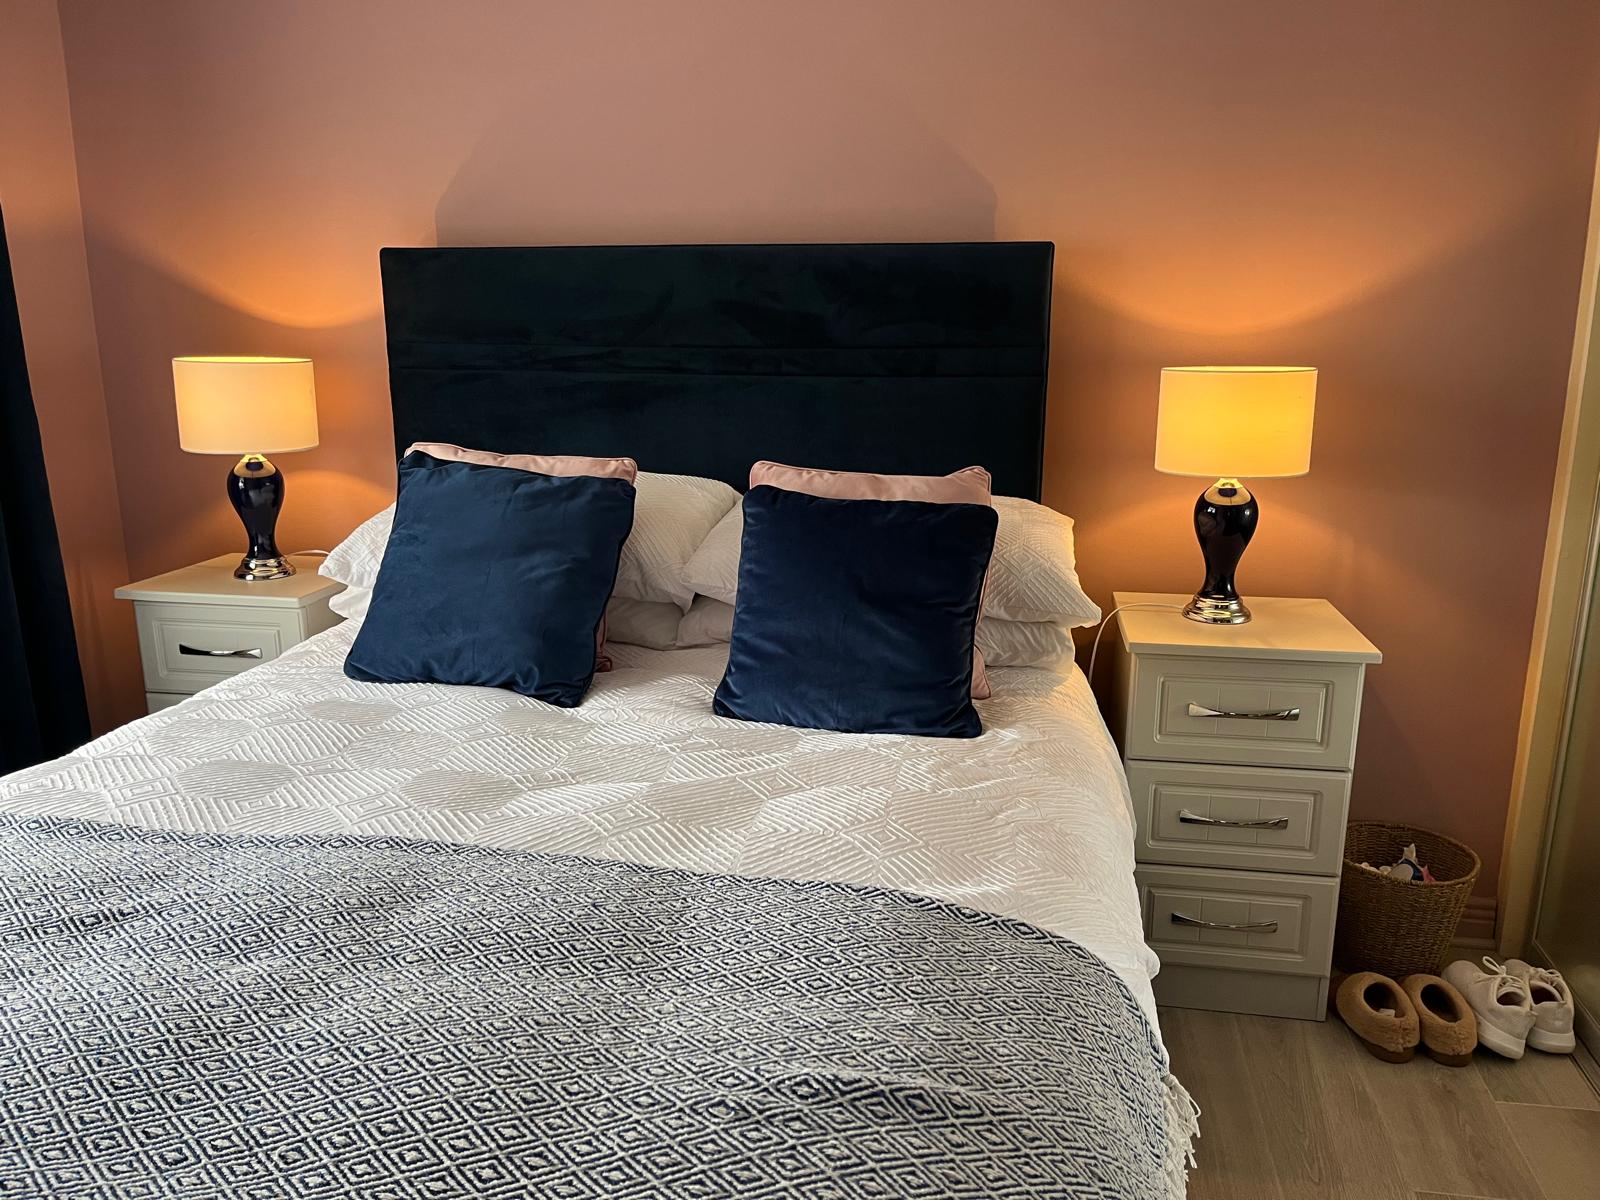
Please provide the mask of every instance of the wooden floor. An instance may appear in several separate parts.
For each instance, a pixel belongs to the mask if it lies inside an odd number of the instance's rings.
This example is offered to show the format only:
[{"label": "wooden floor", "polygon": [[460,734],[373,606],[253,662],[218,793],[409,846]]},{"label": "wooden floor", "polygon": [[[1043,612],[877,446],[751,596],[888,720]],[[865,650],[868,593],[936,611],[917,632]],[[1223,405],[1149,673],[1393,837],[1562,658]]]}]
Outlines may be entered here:
[{"label": "wooden floor", "polygon": [[1447,1069],[1420,1055],[1409,1064],[1388,1065],[1370,1056],[1337,1017],[1318,1023],[1162,1008],[1160,1018],[1176,1074],[1202,1108],[1197,1170],[1190,1174],[1190,1200],[1467,1200],[1592,1200],[1600,1196],[1600,1099],[1571,1056],[1550,1056],[1531,1051],[1514,1063],[1481,1050],[1467,1068]]}]

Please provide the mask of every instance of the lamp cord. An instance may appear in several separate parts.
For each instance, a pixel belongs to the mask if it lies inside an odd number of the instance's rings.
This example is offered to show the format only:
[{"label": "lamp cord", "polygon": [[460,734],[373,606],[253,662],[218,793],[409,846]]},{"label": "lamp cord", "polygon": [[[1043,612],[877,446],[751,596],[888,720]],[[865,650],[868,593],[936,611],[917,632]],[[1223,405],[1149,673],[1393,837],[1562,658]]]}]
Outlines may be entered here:
[{"label": "lamp cord", "polygon": [[1102,619],[1092,643],[1087,675],[1088,680],[1093,683],[1095,666],[1099,647],[1102,636],[1111,625],[1118,614],[1125,609],[1161,609],[1182,612],[1183,605],[1158,602],[1129,602],[1115,607]]}]

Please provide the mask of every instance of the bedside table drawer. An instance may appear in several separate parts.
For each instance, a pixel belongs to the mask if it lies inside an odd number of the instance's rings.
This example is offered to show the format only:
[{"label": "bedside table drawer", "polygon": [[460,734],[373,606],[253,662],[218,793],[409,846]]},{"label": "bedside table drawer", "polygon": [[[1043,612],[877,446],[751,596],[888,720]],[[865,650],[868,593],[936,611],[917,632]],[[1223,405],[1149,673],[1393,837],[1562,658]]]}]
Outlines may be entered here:
[{"label": "bedside table drawer", "polygon": [[1351,779],[1345,773],[1140,761],[1126,763],[1138,826],[1136,849],[1139,862],[1231,868],[1338,876]]},{"label": "bedside table drawer", "polygon": [[1134,664],[1126,753],[1132,759],[1160,759],[1336,770],[1352,767],[1363,675],[1359,664],[1189,657],[1140,656]]},{"label": "bedside table drawer", "polygon": [[220,680],[271,660],[303,637],[298,611],[242,610],[238,607],[195,605],[137,604],[136,613],[147,691],[154,693],[192,694]]},{"label": "bedside table drawer", "polygon": [[1164,963],[1257,972],[1325,976],[1329,969],[1338,886],[1338,879],[1205,869],[1198,870],[1161,866],[1141,866],[1135,870],[1148,942]]}]

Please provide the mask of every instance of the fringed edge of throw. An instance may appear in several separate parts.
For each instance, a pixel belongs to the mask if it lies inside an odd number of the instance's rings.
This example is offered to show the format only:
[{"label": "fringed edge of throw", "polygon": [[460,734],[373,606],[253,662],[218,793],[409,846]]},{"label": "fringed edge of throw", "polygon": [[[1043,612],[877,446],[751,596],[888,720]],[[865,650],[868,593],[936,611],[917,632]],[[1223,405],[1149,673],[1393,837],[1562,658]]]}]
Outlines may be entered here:
[{"label": "fringed edge of throw", "polygon": [[1200,1109],[1176,1077],[1169,1073],[1165,1076],[1166,1142],[1164,1172],[1168,1195],[1174,1200],[1182,1200],[1186,1196],[1188,1171],[1197,1165],[1193,1143],[1200,1135],[1199,1121]]}]

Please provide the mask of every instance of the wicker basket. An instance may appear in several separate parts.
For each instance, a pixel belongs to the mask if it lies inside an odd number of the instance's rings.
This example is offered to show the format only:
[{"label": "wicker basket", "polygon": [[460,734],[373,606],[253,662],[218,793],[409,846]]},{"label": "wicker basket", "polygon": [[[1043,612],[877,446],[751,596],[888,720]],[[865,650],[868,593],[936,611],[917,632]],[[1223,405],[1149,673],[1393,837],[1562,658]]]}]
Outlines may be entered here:
[{"label": "wicker basket", "polygon": [[[1479,858],[1468,846],[1442,835],[1406,824],[1356,821],[1348,824],[1333,958],[1336,966],[1347,971],[1372,970],[1396,979],[1412,973],[1438,973],[1482,865]],[[1437,881],[1428,883],[1395,879],[1358,865],[1364,861],[1378,867],[1397,861],[1409,843],[1417,844],[1417,862],[1426,865]]]}]

